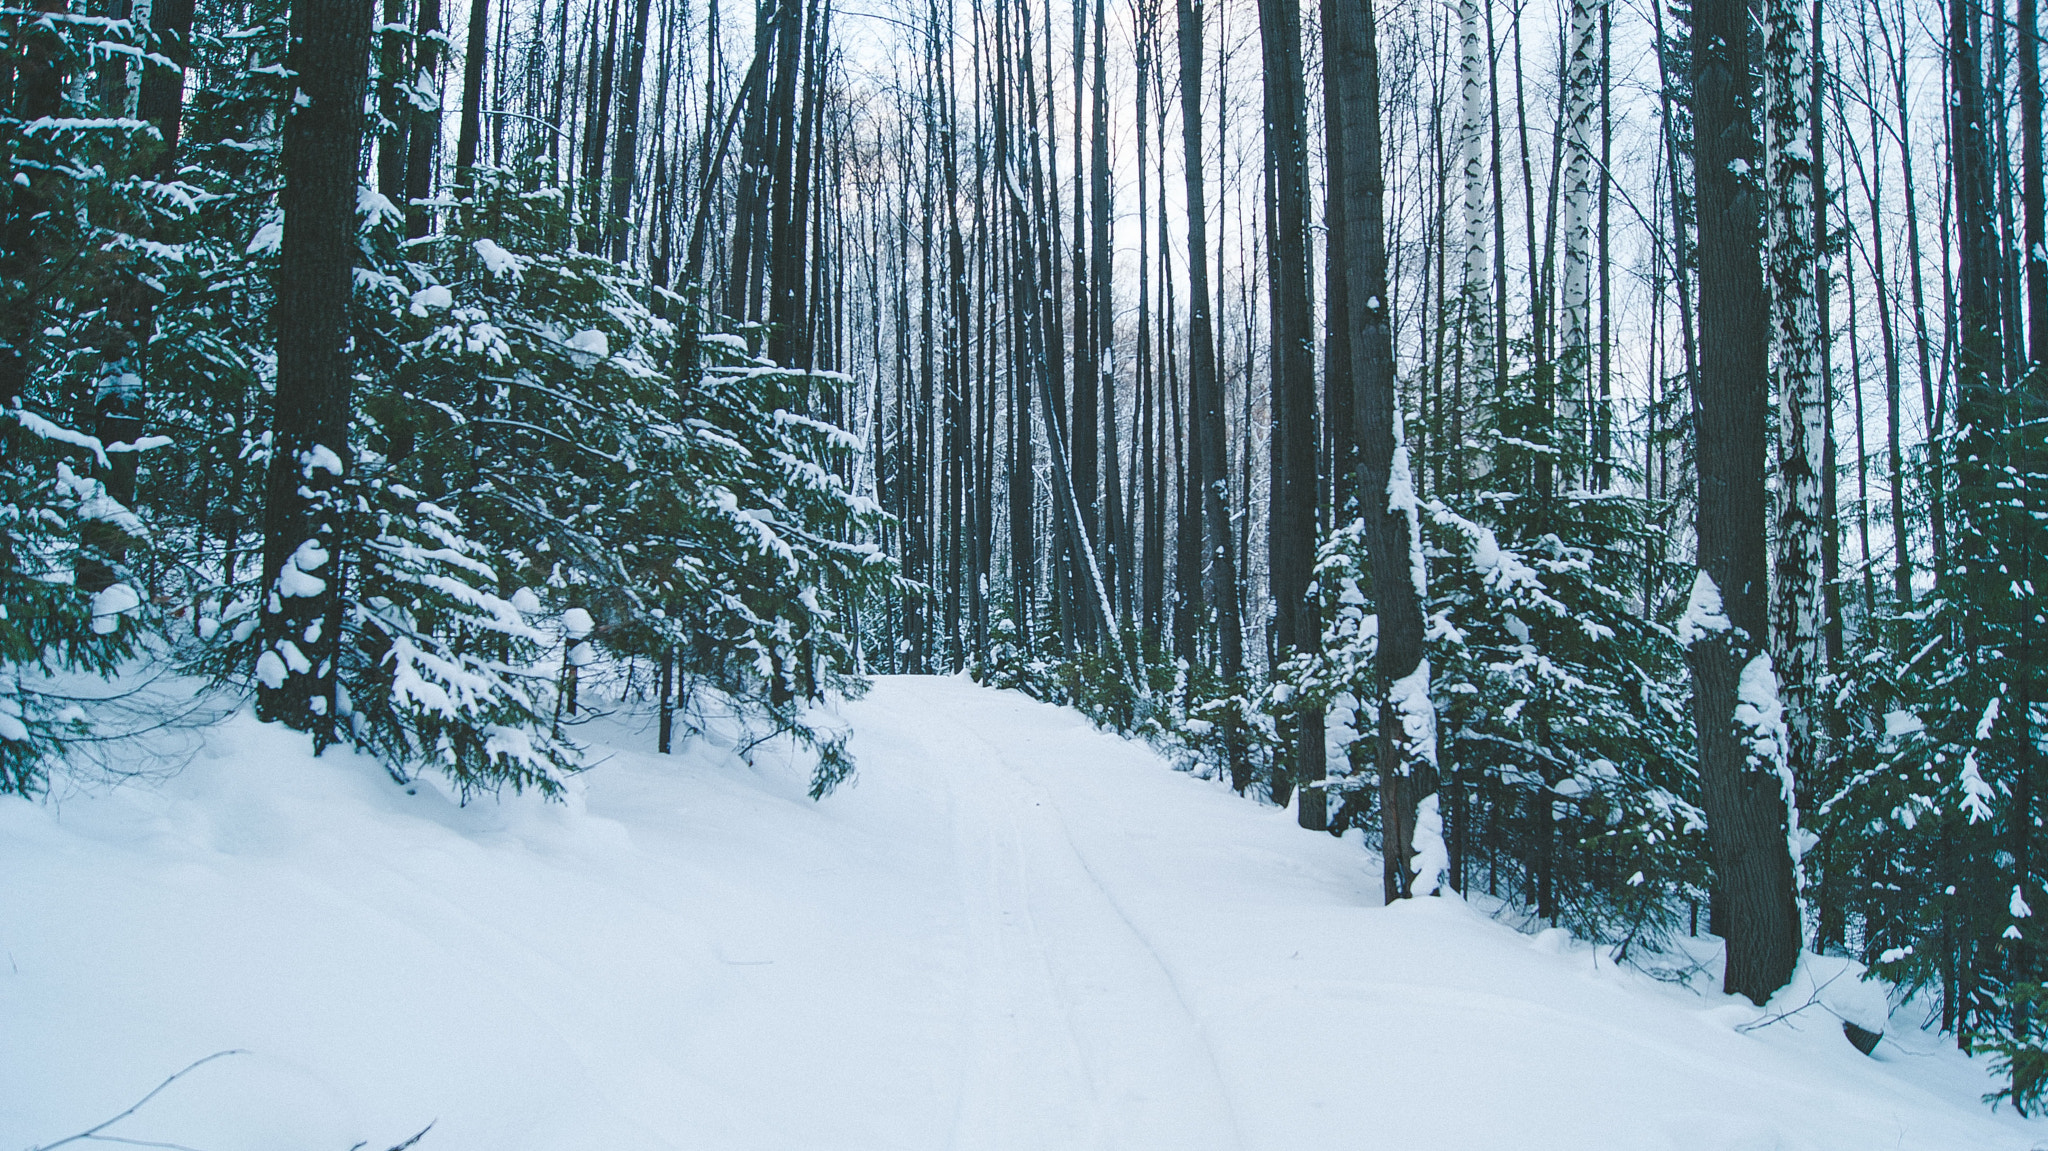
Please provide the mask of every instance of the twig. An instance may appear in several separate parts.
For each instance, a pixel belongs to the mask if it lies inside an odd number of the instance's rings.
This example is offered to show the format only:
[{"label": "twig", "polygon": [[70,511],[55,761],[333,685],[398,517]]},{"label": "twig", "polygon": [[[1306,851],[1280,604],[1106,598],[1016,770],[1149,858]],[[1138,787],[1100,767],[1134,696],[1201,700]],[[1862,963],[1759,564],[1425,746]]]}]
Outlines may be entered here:
[{"label": "twig", "polygon": [[[230,1049],[213,1053],[194,1062],[170,1076],[136,1102],[120,1113],[83,1132],[53,1142],[29,1149],[29,1151],[52,1151],[56,1148],[88,1139],[113,1142],[137,1142],[130,1140],[100,1136],[100,1132],[133,1114],[174,1082],[201,1066],[222,1057],[249,1053],[242,1049]],[[168,1144],[144,1144],[154,1146],[173,1146]]]},{"label": "twig", "polygon": [[1802,1012],[1809,1007],[1817,1005],[1843,1022],[1847,1022],[1839,1013],[1820,1000],[1820,994],[1846,973],[1844,969],[1816,988],[1805,1004],[1773,1016],[1737,1026],[1736,1030],[1745,1033],[1768,1026]]},{"label": "twig", "polygon": [[415,1146],[431,1129],[438,1120],[435,1119],[413,1136],[402,1143],[390,1148],[389,1151],[407,1151]]}]

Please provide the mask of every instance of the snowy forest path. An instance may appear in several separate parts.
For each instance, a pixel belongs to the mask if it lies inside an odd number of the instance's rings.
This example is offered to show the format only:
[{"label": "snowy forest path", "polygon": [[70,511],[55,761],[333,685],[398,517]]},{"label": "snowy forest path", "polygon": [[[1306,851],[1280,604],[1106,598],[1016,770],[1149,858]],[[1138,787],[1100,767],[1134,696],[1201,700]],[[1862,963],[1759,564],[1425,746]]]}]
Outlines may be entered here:
[{"label": "snowy forest path", "polygon": [[[1127,912],[1090,860],[1127,852],[1127,841],[1104,843],[1090,819],[1078,838],[1066,809],[1088,799],[1037,782],[1033,764],[1086,770],[1087,748],[1061,746],[1061,736],[1093,736],[1088,730],[1032,735],[1021,748],[991,737],[987,709],[1007,702],[976,688],[953,707],[904,709],[917,728],[896,732],[870,718],[866,735],[920,745],[922,766],[948,801],[971,966],[966,1007],[970,1042],[955,1119],[954,1147],[1012,1146],[1021,1132],[1042,1146],[1232,1148],[1243,1146],[1228,1091],[1199,1017],[1189,1007],[1173,969]],[[885,698],[907,685],[892,680],[878,689]],[[946,691],[947,683],[927,681],[918,693]],[[1015,737],[1018,724],[993,725]]]},{"label": "snowy forest path", "polygon": [[[859,775],[819,803],[807,796],[811,756],[780,741],[736,758],[743,731],[721,726],[657,755],[649,715],[621,708],[582,729],[603,756],[553,803],[528,795],[465,803],[431,784],[399,789],[372,760],[337,749],[315,759],[298,734],[240,716],[209,733],[202,755],[164,781],[75,792],[0,809],[0,1151],[44,1144],[119,1112],[171,1071],[215,1050],[246,1050],[182,1080],[124,1125],[122,1137],[220,1151],[391,1145],[436,1120],[421,1149],[563,1151],[1294,1151],[1299,1148],[1552,1149],[2018,1151],[2041,1144],[2048,1127],[1978,1103],[1993,1081],[1901,1011],[1873,1058],[1848,1046],[1833,1016],[1806,1010],[1769,1025],[1748,1001],[1664,983],[1556,930],[1531,937],[1493,919],[1484,896],[1380,903],[1379,864],[1355,831],[1341,838],[1301,831],[1291,811],[1247,799],[1065,709],[956,677],[880,677],[863,698],[836,704]],[[1693,960],[1641,952],[1643,967]]]}]

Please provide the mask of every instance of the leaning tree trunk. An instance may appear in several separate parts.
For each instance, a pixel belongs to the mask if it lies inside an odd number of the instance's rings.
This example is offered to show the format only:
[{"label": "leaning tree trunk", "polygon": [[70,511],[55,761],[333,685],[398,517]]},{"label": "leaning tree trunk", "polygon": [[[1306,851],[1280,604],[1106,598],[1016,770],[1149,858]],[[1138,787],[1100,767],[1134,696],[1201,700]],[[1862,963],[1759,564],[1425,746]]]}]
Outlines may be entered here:
[{"label": "leaning tree trunk", "polygon": [[1777,694],[1769,656],[1762,646],[1768,632],[1764,485],[1769,327],[1760,259],[1760,210],[1752,116],[1754,101],[1745,0],[1699,0],[1693,14],[1693,75],[1699,284],[1700,362],[1695,394],[1699,483],[1697,541],[1699,574],[1682,636],[1689,642],[1702,795],[1725,917],[1726,961],[1724,989],[1763,1003],[1788,980],[1798,957],[1800,931],[1787,826],[1788,777],[1781,757],[1751,755],[1752,740],[1767,733],[1738,729],[1737,701],[1767,703]]},{"label": "leaning tree trunk", "polygon": [[1418,847],[1418,826],[1426,826],[1436,801],[1435,716],[1430,694],[1430,667],[1424,658],[1423,569],[1414,489],[1405,447],[1399,445],[1391,326],[1388,299],[1378,61],[1371,0],[1337,0],[1328,11],[1337,18],[1325,26],[1326,50],[1337,59],[1332,72],[1338,82],[1325,95],[1337,105],[1345,133],[1343,185],[1346,249],[1330,258],[1346,267],[1352,326],[1349,348],[1361,447],[1360,496],[1379,623],[1377,666],[1385,694],[1380,705],[1378,761],[1381,797],[1385,896],[1389,901],[1435,890],[1437,874],[1418,875],[1412,857]]},{"label": "leaning tree trunk", "polygon": [[356,233],[356,194],[372,16],[372,0],[301,0],[291,10],[289,62],[304,98],[285,124],[283,147],[284,186],[279,200],[285,221],[275,305],[277,374],[264,523],[264,602],[257,706],[259,716],[315,733],[320,746],[332,740],[336,715],[335,676],[342,599],[341,526],[336,490],[349,464],[348,432],[350,400],[349,312]]}]

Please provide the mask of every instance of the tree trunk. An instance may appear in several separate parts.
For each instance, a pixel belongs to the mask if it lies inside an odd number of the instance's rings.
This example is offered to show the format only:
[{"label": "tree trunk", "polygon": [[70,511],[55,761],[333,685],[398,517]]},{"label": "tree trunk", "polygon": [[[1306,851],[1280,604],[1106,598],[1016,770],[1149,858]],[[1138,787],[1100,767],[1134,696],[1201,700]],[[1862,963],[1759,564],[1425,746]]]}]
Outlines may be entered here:
[{"label": "tree trunk", "polygon": [[1765,452],[1769,326],[1760,258],[1760,211],[1746,4],[1741,0],[1702,0],[1693,11],[1694,168],[1697,190],[1701,357],[1695,404],[1699,477],[1697,601],[1711,584],[1726,626],[1689,635],[1703,802],[1726,921],[1715,924],[1727,943],[1724,989],[1763,1004],[1790,977],[1800,946],[1783,782],[1768,765],[1753,762],[1736,718],[1739,684],[1747,671],[1753,684],[1768,674],[1767,617]]},{"label": "tree trunk", "polygon": [[2037,0],[2018,0],[2019,41],[2018,92],[2021,110],[2022,191],[2028,359],[2037,366],[2048,361],[2048,227],[2044,227],[2044,189],[2043,96],[2040,72]]},{"label": "tree trunk", "polygon": [[[1191,447],[1204,553],[1201,559],[1203,598],[1214,611],[1222,677],[1231,691],[1240,689],[1243,681],[1242,633],[1237,608],[1238,583],[1225,472],[1225,398],[1218,376],[1210,308],[1213,297],[1209,283],[1201,114],[1203,0],[1177,0],[1177,32],[1180,60],[1183,150],[1186,191],[1190,284],[1189,342],[1193,433]],[[1240,735],[1229,731],[1227,751],[1233,787],[1242,792],[1251,782]]]},{"label": "tree trunk", "polygon": [[356,194],[373,9],[371,0],[300,0],[291,11],[289,64],[306,99],[285,122],[283,152],[284,186],[279,199],[285,220],[275,311],[277,376],[264,522],[264,602],[257,705],[260,717],[314,733],[321,747],[335,738],[335,668],[340,636],[343,568],[339,516],[333,492],[350,464],[349,426],[351,371],[349,316],[356,231]]},{"label": "tree trunk", "polygon": [[[1320,650],[1320,610],[1308,590],[1313,580],[1320,490],[1314,358],[1314,319],[1309,287],[1305,102],[1298,0],[1260,0],[1259,17],[1263,64],[1269,218],[1268,266],[1271,279],[1271,409],[1273,413],[1276,469],[1270,485],[1269,578],[1276,609],[1275,661]],[[1295,786],[1317,783],[1325,776],[1323,713],[1313,707],[1280,720],[1280,754],[1271,783],[1274,802],[1286,805]],[[1327,823],[1319,787],[1306,794],[1297,814],[1303,826],[1321,830]]]},{"label": "tree trunk", "polygon": [[1790,737],[1790,767],[1796,780],[1808,777],[1816,765],[1825,727],[1820,721],[1817,680],[1826,672],[1821,629],[1825,529],[1823,475],[1828,407],[1820,367],[1822,351],[1817,286],[1819,248],[1815,230],[1817,140],[1813,130],[1813,54],[1805,0],[1766,0],[1764,62],[1765,186],[1768,208],[1771,391],[1778,398],[1778,497],[1770,642],[1782,688]]},{"label": "tree trunk", "polygon": [[1381,800],[1385,898],[1389,901],[1434,888],[1436,876],[1416,876],[1411,866],[1419,810],[1436,791],[1435,724],[1424,646],[1422,564],[1413,486],[1405,447],[1400,445],[1387,281],[1378,52],[1371,0],[1334,0],[1335,21],[1325,26],[1326,51],[1336,56],[1337,83],[1325,96],[1338,103],[1345,135],[1343,195],[1347,249],[1331,259],[1346,266],[1352,328],[1349,345],[1361,450],[1360,496],[1379,623],[1376,664],[1385,694],[1380,703],[1378,762]]},{"label": "tree trunk", "polygon": [[407,135],[406,170],[404,182],[404,202],[407,237],[416,239],[426,236],[432,227],[432,210],[423,202],[433,197],[435,168],[442,140],[442,88],[440,76],[442,37],[440,0],[420,0],[416,27],[414,89],[419,98],[432,93],[432,107],[408,106],[411,127]]},{"label": "tree trunk", "polygon": [[458,135],[455,179],[458,195],[466,194],[472,186],[474,169],[480,142],[483,92],[482,85],[487,50],[489,21],[488,16],[489,0],[471,0],[470,15],[464,62],[463,101]]},{"label": "tree trunk", "polygon": [[633,21],[626,46],[623,88],[619,105],[619,131],[611,166],[610,210],[606,225],[611,260],[622,265],[627,262],[639,146],[638,133],[651,0],[636,0]]}]

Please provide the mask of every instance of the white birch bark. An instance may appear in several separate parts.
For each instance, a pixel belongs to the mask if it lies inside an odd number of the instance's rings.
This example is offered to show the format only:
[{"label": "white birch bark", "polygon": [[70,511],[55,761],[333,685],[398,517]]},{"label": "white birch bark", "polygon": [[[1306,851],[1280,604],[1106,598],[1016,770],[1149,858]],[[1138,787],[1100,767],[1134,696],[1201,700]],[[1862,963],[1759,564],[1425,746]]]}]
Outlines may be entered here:
[{"label": "white birch bark", "polygon": [[1572,0],[1569,15],[1564,105],[1565,165],[1562,184],[1565,213],[1559,302],[1564,330],[1559,348],[1560,398],[1585,420],[1591,413],[1588,366],[1591,362],[1591,279],[1596,167],[1594,147],[1596,118],[1599,107],[1599,12],[1607,0]]},{"label": "white birch bark", "polygon": [[1791,738],[1791,769],[1796,773],[1812,767],[1818,735],[1816,681],[1824,669],[1820,622],[1823,533],[1822,498],[1826,397],[1820,370],[1821,354],[1816,286],[1818,245],[1814,230],[1814,161],[1811,130],[1812,52],[1804,0],[1765,0],[1764,129],[1771,343],[1769,357],[1772,392],[1778,405],[1778,495],[1771,624]]},{"label": "white birch bark", "polygon": [[1488,126],[1487,83],[1487,48],[1481,32],[1481,0],[1457,0],[1460,29],[1460,107],[1457,146],[1462,184],[1463,235],[1460,316],[1462,331],[1459,347],[1468,380],[1482,379],[1493,358],[1491,302],[1488,256],[1488,176],[1484,146]]}]

